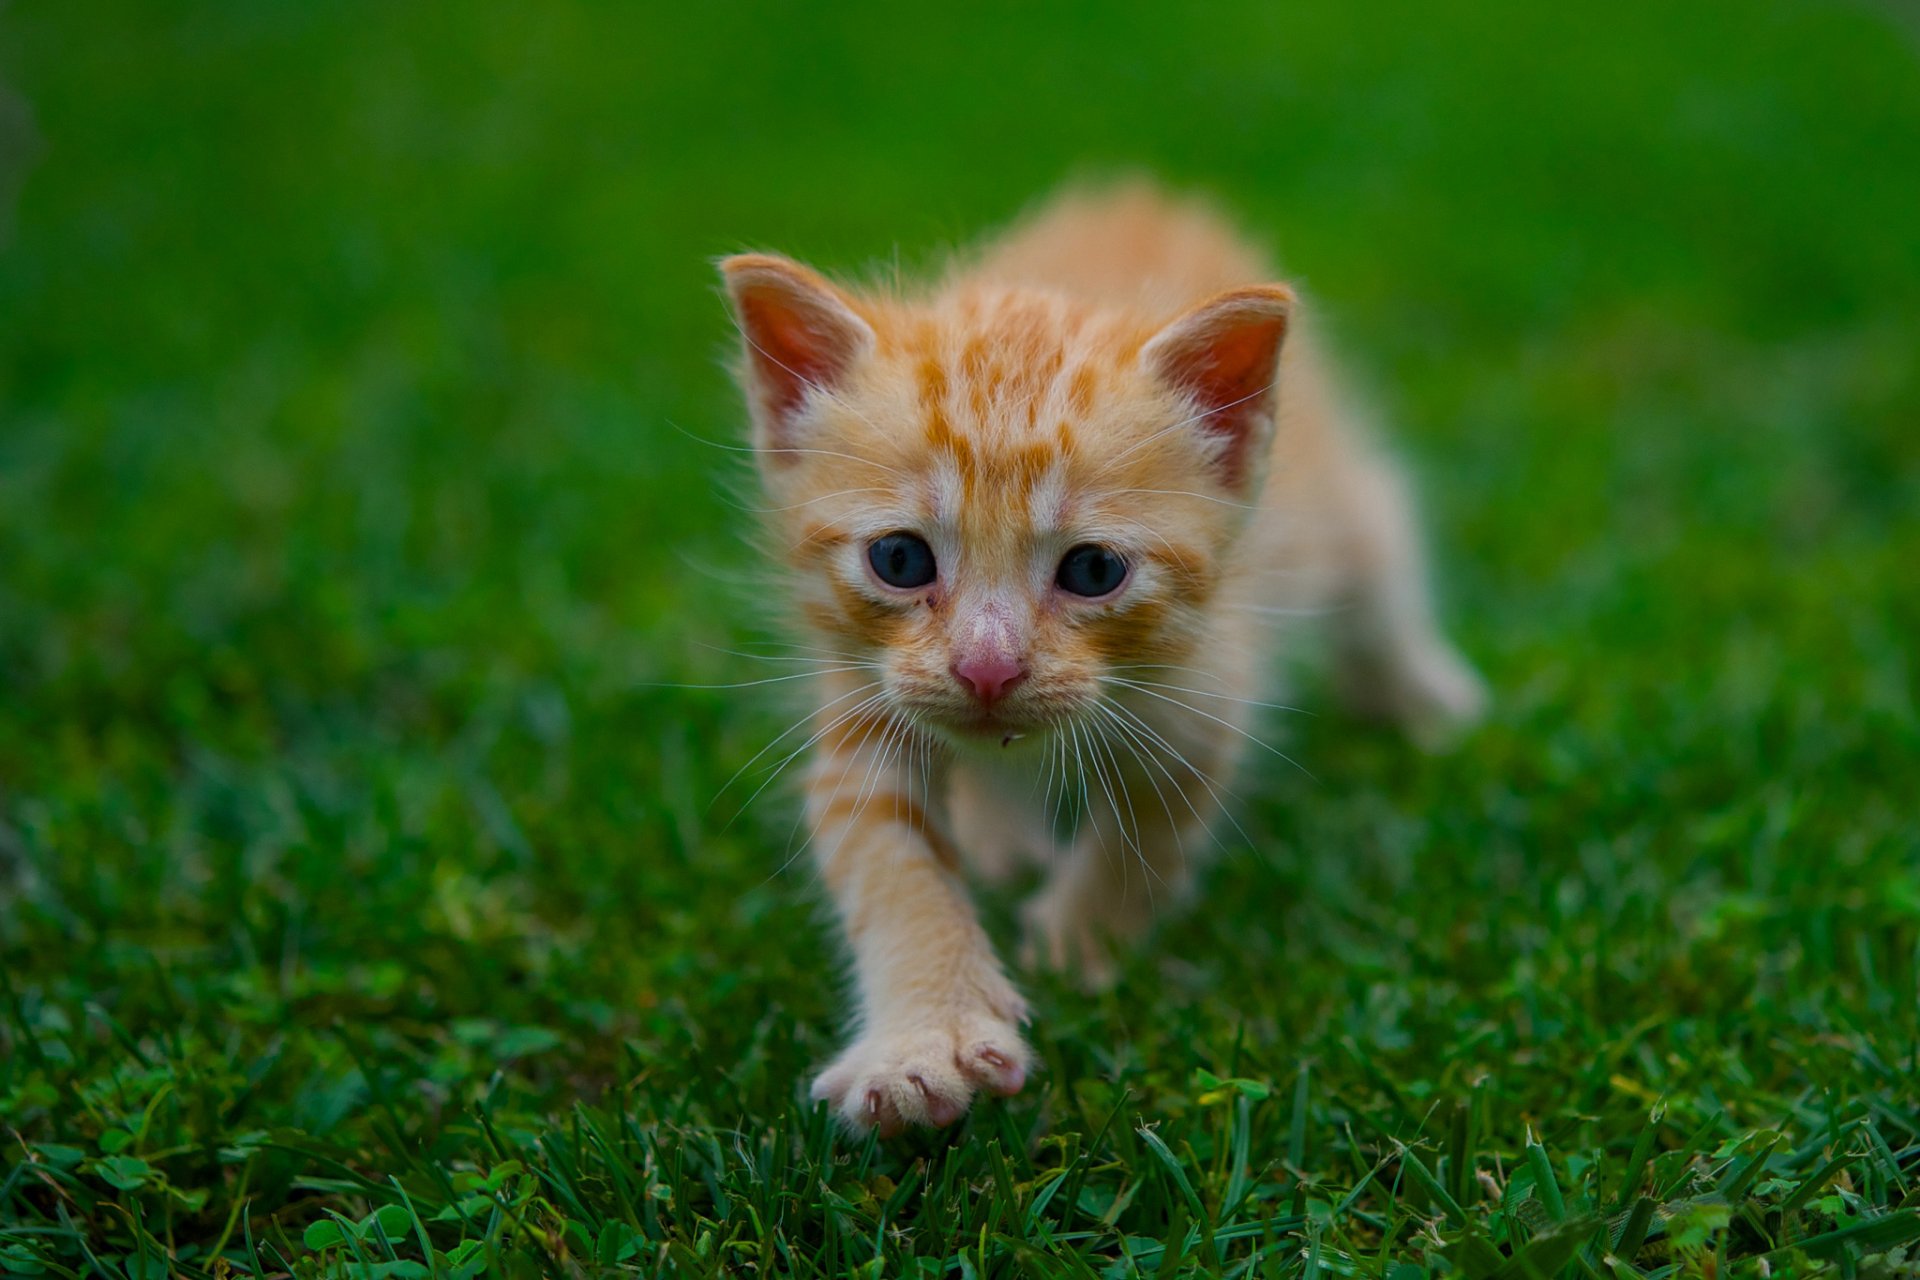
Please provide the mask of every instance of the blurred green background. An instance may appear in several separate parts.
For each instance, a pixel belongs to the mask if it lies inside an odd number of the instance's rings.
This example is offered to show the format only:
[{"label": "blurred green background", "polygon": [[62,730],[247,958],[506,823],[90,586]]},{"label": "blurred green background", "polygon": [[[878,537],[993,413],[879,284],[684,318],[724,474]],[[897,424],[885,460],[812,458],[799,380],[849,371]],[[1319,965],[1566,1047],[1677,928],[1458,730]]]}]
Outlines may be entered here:
[{"label": "blurred green background", "polygon": [[[1744,1258],[1885,1218],[1915,1181],[1920,745],[1912,656],[1920,624],[1920,22],[1893,4],[1362,5],[703,6],[100,3],[0,9],[0,190],[14,193],[0,248],[0,1076],[0,1261],[137,1275],[338,1266],[347,1249],[306,1226],[407,1199],[424,1219],[481,1191],[510,1206],[422,1226],[450,1275],[475,1239],[502,1271],[844,1267],[920,1254],[995,1275],[1073,1256],[1100,1270],[1259,1259],[1287,1275],[1310,1245],[1355,1275],[1452,1266],[1418,1228],[1434,1204],[1360,1175],[1465,1112],[1464,1142],[1427,1156],[1502,1252],[1539,1235],[1470,1174],[1511,1175],[1529,1132],[1548,1138],[1573,1212],[1611,1207],[1653,1098],[1667,1098],[1649,1194],[1681,1195],[1750,1157],[1755,1130],[1786,1134],[1699,1237],[1642,1266]],[[1332,712],[1284,727],[1312,775],[1248,778],[1245,847],[1107,999],[1033,979],[1046,1074],[1024,1099],[977,1113],[957,1143],[836,1152],[796,1085],[833,1044],[838,972],[803,873],[780,876],[794,813],[778,782],[740,818],[720,786],[792,716],[766,691],[667,689],[763,674],[723,651],[779,635],[758,592],[714,256],[764,246],[843,270],[934,261],[1074,174],[1123,167],[1215,192],[1272,246],[1327,319],[1421,477],[1452,626],[1497,691],[1493,721],[1454,756],[1429,760]],[[1135,1128],[1154,1125],[1200,1194],[1190,1203]],[[1832,1155],[1852,1200],[1791,1196]],[[1266,1083],[1223,1104],[1195,1071]],[[1199,1220],[1248,1233],[1194,1244]],[[1053,1169],[1078,1180],[1032,1209]]]}]

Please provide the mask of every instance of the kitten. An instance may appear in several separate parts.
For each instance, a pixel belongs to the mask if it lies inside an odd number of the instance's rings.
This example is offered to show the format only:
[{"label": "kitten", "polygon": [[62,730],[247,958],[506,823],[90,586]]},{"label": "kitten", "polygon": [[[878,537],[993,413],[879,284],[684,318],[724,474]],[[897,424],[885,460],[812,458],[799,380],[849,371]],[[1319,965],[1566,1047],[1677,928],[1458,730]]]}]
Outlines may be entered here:
[{"label": "kitten", "polygon": [[1023,913],[1029,958],[1100,985],[1113,977],[1112,945],[1136,936],[1185,884],[1249,734],[1247,722],[1274,664],[1271,618],[1299,611],[1328,612],[1346,685],[1368,707],[1429,735],[1474,718],[1481,685],[1434,626],[1413,520],[1399,475],[1348,418],[1303,337],[1301,304],[1254,252],[1202,206],[1138,187],[1067,194],[921,291],[850,290],[776,255],[736,255],[720,265],[745,346],[741,370],[760,471],[803,620],[826,653],[806,794],[810,850],[851,945],[859,1002],[858,1034],[812,1086],[852,1126],[950,1125],[978,1092],[1018,1093],[1033,1064],[1020,1030],[1028,1010],[974,916],[963,880],[963,858],[984,874],[1053,848],[1053,826],[1034,794],[1071,789],[1085,800],[1079,830]]}]

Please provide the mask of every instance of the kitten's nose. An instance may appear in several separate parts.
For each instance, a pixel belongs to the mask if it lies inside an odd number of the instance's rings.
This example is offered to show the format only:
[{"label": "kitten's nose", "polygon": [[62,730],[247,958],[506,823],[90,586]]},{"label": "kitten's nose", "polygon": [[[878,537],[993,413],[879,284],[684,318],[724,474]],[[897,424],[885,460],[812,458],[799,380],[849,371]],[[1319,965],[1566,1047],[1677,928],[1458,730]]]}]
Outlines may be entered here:
[{"label": "kitten's nose", "polygon": [[956,679],[971,690],[981,703],[989,706],[1001,699],[1027,675],[1026,669],[1015,659],[1002,652],[992,651],[966,656],[954,662],[949,669]]}]

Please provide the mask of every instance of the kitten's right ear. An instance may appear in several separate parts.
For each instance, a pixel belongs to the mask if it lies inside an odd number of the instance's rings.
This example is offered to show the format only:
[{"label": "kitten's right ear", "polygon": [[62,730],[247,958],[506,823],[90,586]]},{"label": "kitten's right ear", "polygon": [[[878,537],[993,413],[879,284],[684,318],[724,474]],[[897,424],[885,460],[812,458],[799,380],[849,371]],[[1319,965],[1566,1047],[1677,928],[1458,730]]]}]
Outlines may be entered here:
[{"label": "kitten's right ear", "polygon": [[790,428],[811,393],[819,388],[831,392],[877,341],[871,327],[824,278],[797,263],[779,256],[750,254],[728,257],[719,264],[746,347],[749,399],[760,430],[762,447],[777,449],[791,446]]}]

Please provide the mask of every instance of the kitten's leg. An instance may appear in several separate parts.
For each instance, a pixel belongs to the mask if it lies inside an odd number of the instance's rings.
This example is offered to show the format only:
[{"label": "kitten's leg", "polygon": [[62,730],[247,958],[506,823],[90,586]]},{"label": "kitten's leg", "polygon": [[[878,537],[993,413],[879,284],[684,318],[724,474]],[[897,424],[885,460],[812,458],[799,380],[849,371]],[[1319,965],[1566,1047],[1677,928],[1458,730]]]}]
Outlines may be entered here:
[{"label": "kitten's leg", "polygon": [[1073,845],[1023,911],[1027,963],[1073,972],[1088,989],[1105,989],[1117,978],[1116,949],[1132,943],[1150,927],[1156,914],[1180,902],[1190,887],[1192,861],[1214,840],[1208,828],[1217,811],[1213,780],[1221,778],[1232,749],[1181,743],[1181,759],[1172,758],[1165,730],[1140,727],[1137,737],[1116,730],[1110,748],[1083,742],[1080,754],[1089,777],[1087,811]]},{"label": "kitten's leg", "polygon": [[900,761],[915,752],[900,749],[903,726],[867,722],[829,735],[809,778],[807,802],[817,860],[850,946],[859,1001],[859,1031],[854,1041],[815,1079],[811,1096],[829,1101],[845,1122],[890,1133],[913,1123],[946,1126],[964,1113],[978,1089],[1011,1096],[1023,1087],[1031,1056],[1018,1030],[1026,1005],[1006,977],[973,913],[959,876],[954,851],[920,803],[926,781]]},{"label": "kitten's leg", "polygon": [[1355,456],[1342,471],[1343,510],[1336,514],[1346,533],[1340,540],[1341,607],[1335,611],[1338,674],[1349,703],[1363,712],[1394,721],[1425,746],[1438,745],[1480,716],[1486,697],[1482,680],[1440,633],[1434,615],[1427,570],[1410,497],[1398,471],[1383,458]]}]

